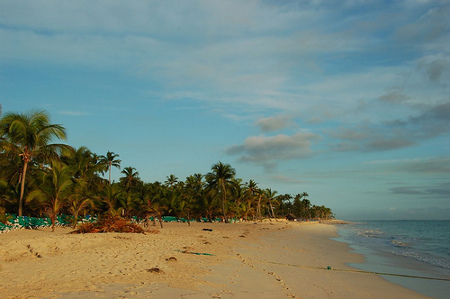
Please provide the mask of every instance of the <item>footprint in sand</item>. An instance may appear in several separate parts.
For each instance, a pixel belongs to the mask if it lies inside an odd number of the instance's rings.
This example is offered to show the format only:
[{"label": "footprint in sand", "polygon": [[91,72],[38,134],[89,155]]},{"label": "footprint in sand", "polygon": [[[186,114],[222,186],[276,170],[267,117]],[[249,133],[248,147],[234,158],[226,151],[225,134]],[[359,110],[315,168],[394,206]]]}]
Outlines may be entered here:
[{"label": "footprint in sand", "polygon": [[[268,272],[266,273],[274,277],[278,283],[282,286],[287,290],[289,290],[289,288],[284,282],[281,277],[277,275],[273,272]],[[263,271],[267,271],[265,270],[263,269]]]},{"label": "footprint in sand", "polygon": [[38,252],[35,252],[33,248],[32,249],[31,245],[27,245],[27,249],[28,248],[30,253],[38,258],[42,258],[42,254],[41,256]]}]

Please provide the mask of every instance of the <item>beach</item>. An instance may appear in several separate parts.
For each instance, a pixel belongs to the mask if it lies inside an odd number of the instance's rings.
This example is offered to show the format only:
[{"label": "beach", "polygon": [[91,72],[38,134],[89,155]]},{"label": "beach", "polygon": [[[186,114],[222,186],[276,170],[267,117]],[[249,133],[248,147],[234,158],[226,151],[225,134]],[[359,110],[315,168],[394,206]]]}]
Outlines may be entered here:
[{"label": "beach", "polygon": [[363,263],[363,257],[349,251],[348,245],[329,239],[337,236],[337,227],[331,224],[272,221],[259,222],[219,223],[192,223],[190,227],[185,223],[165,223],[164,228],[152,227],[144,234],[109,233],[99,234],[69,234],[73,229],[58,227],[53,234],[50,229],[28,230],[19,230],[0,235],[0,294],[5,298],[204,298],[428,298],[408,289],[389,282],[374,274],[340,271],[353,269],[345,263]]}]

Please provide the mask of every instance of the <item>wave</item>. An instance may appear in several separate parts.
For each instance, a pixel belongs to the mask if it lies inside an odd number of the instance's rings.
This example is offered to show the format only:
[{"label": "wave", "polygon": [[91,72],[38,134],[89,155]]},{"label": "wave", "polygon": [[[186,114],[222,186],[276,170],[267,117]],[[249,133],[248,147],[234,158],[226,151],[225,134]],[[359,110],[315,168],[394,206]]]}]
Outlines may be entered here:
[{"label": "wave", "polygon": [[400,251],[392,249],[386,249],[382,251],[398,256],[400,256],[410,258],[412,258],[418,261],[426,263],[430,265],[435,266],[446,269],[450,269],[450,263],[446,260],[435,257],[428,256],[414,251]]},{"label": "wave", "polygon": [[381,238],[383,236],[383,232],[382,232],[379,230],[375,229],[375,230],[368,229],[366,230],[359,230],[357,233],[358,236],[366,237],[371,238]]},{"label": "wave", "polygon": [[395,240],[395,239],[391,241],[391,244],[396,247],[406,248],[410,246],[409,244],[399,240]]}]

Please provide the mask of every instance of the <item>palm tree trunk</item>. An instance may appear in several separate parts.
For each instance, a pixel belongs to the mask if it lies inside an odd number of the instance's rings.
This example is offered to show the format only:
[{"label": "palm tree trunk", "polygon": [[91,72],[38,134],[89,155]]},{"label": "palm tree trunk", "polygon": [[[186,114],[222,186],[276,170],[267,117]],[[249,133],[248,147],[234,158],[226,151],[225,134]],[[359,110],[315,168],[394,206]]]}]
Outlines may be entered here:
[{"label": "palm tree trunk", "polygon": [[225,223],[228,223],[228,221],[225,210],[226,193],[225,187],[222,183],[222,209],[224,217]]},{"label": "palm tree trunk", "polygon": [[74,212],[73,216],[74,218],[72,226],[73,229],[75,229],[78,221],[78,211],[76,212]]},{"label": "palm tree trunk", "polygon": [[51,217],[52,224],[51,229],[52,227],[52,231],[53,233],[55,229],[56,215],[54,212],[52,212]]},{"label": "palm tree trunk", "polygon": [[163,222],[161,213],[158,213],[158,217],[160,224],[161,230],[163,227],[163,223],[161,222]]},{"label": "palm tree trunk", "polygon": [[262,220],[261,209],[261,194],[258,198],[257,214],[258,220],[262,221],[260,220]]},{"label": "palm tree trunk", "polygon": [[111,186],[111,171],[112,165],[113,164],[109,163],[109,183]]},{"label": "palm tree trunk", "polygon": [[272,214],[272,216],[275,220],[277,223],[277,218],[275,216],[273,207],[272,202],[272,200],[269,201],[271,202],[269,202]]},{"label": "palm tree trunk", "polygon": [[19,202],[19,206],[18,215],[21,216],[22,216],[23,209],[22,211],[23,204],[23,199],[24,195],[25,181],[27,169],[28,163],[25,159],[24,161],[24,165],[22,174],[21,185],[20,195]]}]

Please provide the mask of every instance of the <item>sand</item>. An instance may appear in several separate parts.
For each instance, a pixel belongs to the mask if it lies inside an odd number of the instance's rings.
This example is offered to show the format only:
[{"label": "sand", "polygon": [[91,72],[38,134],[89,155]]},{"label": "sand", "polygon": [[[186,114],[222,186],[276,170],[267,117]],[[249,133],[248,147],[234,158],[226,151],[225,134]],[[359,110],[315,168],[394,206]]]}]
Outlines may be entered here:
[{"label": "sand", "polygon": [[48,229],[14,231],[0,235],[0,293],[2,298],[427,298],[422,295],[386,281],[377,275],[327,270],[328,265],[334,269],[353,269],[344,263],[363,262],[362,256],[349,252],[348,245],[328,239],[337,235],[335,226],[331,224],[311,224],[282,221],[228,224],[222,223],[194,223],[190,226],[184,223],[166,223],[163,229],[153,228],[156,232],[143,234],[124,234],[114,233],[73,235],[70,228],[59,228],[53,233]]}]

